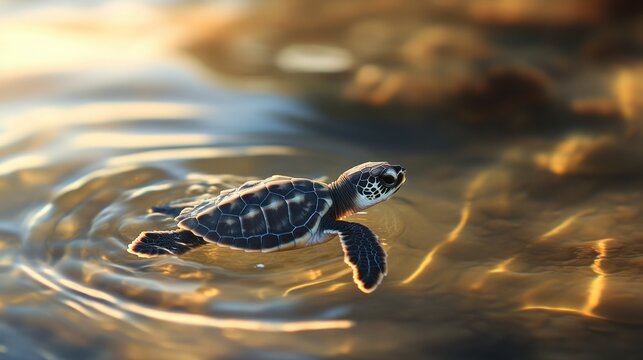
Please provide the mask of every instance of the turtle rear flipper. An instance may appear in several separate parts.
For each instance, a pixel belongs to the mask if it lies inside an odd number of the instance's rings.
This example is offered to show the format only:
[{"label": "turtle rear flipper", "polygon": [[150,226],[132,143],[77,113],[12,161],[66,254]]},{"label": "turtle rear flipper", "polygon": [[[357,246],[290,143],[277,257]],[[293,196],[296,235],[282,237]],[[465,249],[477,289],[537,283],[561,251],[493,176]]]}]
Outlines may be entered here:
[{"label": "turtle rear flipper", "polygon": [[176,230],[174,231],[162,231],[142,232],[128,247],[129,252],[140,257],[149,257],[161,255],[179,255],[206,244],[207,242],[201,238],[195,235],[191,231],[183,230]]},{"label": "turtle rear flipper", "polygon": [[194,202],[182,203],[178,203],[172,204],[173,203],[163,205],[155,206],[150,209],[151,212],[156,213],[167,215],[171,217],[176,217],[185,209],[194,206]]}]

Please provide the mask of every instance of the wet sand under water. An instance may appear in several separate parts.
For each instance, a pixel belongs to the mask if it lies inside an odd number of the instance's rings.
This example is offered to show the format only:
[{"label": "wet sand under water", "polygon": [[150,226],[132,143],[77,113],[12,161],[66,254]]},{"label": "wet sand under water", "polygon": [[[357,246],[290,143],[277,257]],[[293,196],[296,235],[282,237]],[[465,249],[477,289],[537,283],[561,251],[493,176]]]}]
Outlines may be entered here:
[{"label": "wet sand under water", "polygon": [[[0,299],[0,356],[11,359],[124,358],[188,359],[205,358],[387,358],[391,354],[412,358],[632,358],[642,350],[639,339],[643,338],[643,185],[640,141],[609,128],[602,136],[537,132],[502,137],[456,126],[387,121],[394,116],[343,104],[332,110],[296,97],[229,88],[203,76],[205,70],[182,58],[169,57],[162,63],[138,59],[115,72],[107,66],[64,72],[62,77],[25,76],[12,98],[0,100]],[[278,174],[333,180],[340,173],[359,162],[382,160],[405,165],[409,180],[392,200],[350,218],[371,227],[380,237],[388,251],[389,274],[371,296],[361,293],[354,285],[338,241],[300,250],[266,254],[246,253],[208,245],[181,257],[142,259],[126,252],[127,245],[141,230],[173,228],[173,221],[147,211],[151,206],[235,187],[248,180]],[[45,85],[29,88],[27,79],[37,79]],[[78,81],[92,75],[94,82]]]}]

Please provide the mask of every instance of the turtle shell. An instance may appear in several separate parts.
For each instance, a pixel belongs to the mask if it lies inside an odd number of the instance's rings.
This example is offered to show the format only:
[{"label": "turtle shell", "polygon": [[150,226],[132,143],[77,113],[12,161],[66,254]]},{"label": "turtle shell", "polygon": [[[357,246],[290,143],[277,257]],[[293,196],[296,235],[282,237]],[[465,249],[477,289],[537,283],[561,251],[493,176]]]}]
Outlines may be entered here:
[{"label": "turtle shell", "polygon": [[323,183],[307,179],[274,176],[261,181],[250,181],[237,188],[223,192],[216,198],[205,201],[183,211],[176,219],[180,228],[188,230],[210,242],[237,249],[266,252],[304,247],[311,244],[311,240],[318,231],[321,220],[331,207],[332,203],[328,187]]}]

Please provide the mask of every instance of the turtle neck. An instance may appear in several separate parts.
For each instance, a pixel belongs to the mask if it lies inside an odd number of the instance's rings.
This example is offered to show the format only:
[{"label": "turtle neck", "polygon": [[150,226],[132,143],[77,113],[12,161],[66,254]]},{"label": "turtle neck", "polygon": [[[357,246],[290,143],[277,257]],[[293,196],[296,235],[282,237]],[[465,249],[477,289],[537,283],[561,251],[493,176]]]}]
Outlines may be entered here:
[{"label": "turtle neck", "polygon": [[336,219],[340,219],[352,215],[355,211],[354,207],[355,205],[355,186],[342,174],[337,180],[329,184],[331,199],[332,197],[333,202],[331,210]]}]

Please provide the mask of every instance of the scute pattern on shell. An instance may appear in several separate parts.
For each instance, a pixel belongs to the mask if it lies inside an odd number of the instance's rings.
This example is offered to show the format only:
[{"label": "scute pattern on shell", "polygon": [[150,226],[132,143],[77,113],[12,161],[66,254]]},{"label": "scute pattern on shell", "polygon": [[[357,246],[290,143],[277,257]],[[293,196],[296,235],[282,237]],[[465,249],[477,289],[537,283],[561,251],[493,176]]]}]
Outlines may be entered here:
[{"label": "scute pattern on shell", "polygon": [[238,188],[222,192],[218,197],[205,201],[183,211],[176,219],[179,223],[179,228],[188,230],[210,242],[237,249],[266,252],[307,246],[317,232],[322,218],[331,207],[332,203],[328,187],[322,183],[306,179],[274,176],[264,180],[246,182]]}]

